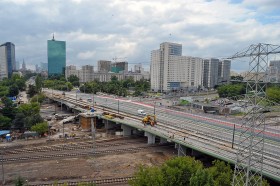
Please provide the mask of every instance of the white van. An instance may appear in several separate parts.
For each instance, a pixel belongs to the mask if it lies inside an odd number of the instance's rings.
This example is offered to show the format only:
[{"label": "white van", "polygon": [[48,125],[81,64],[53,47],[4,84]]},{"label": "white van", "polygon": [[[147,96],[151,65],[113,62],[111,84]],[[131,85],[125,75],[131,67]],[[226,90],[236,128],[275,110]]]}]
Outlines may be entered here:
[{"label": "white van", "polygon": [[145,110],[138,110],[138,112],[137,110],[138,114],[145,116],[147,114],[143,111]]}]

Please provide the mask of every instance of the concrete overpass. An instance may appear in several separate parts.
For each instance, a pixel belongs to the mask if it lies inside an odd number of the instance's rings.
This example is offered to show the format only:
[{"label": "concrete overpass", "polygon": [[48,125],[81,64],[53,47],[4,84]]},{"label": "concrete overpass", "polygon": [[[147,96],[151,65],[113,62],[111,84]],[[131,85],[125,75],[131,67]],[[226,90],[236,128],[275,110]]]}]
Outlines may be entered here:
[{"label": "concrete overpass", "polygon": [[[105,123],[105,127],[109,128],[115,125],[120,125],[125,136],[134,134],[140,131],[143,131],[150,144],[154,143],[157,136],[161,142],[167,141],[174,142],[178,150],[178,155],[183,155],[188,154],[194,150],[228,162],[235,163],[236,153],[236,142],[233,142],[233,147],[232,149],[233,130],[233,126],[236,125],[236,134],[237,136],[240,130],[240,124],[219,119],[215,119],[191,113],[187,113],[161,108],[155,108],[150,105],[146,105],[139,102],[132,101],[125,99],[117,99],[105,96],[94,96],[94,101],[99,109],[106,109],[112,112],[118,112],[126,117],[122,119],[117,118],[109,119],[100,114],[96,114],[95,116],[103,119]],[[279,131],[268,130],[265,134],[265,140],[264,163],[263,171],[264,175],[279,182],[280,180],[280,135]],[[62,92],[56,91],[52,94],[50,90],[44,90],[47,97],[57,102],[66,106],[70,109],[80,112],[86,112],[93,103],[82,101],[77,97],[77,93],[68,93],[64,96],[62,96]],[[158,125],[155,127],[147,126],[145,128],[141,122],[141,117],[137,116],[137,109],[141,108],[150,113],[156,112],[158,120]],[[92,97],[92,95],[82,94],[78,96],[84,96],[84,101],[88,97]]]}]

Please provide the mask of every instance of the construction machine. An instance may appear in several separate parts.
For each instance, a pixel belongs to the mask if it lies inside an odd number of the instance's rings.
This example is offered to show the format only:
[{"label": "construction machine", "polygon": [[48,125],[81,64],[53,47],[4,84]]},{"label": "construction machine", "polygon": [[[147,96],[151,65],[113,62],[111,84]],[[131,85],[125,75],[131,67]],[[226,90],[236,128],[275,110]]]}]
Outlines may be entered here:
[{"label": "construction machine", "polygon": [[142,124],[143,122],[144,126],[148,125],[155,126],[157,124],[156,117],[155,115],[147,115],[142,119]]}]

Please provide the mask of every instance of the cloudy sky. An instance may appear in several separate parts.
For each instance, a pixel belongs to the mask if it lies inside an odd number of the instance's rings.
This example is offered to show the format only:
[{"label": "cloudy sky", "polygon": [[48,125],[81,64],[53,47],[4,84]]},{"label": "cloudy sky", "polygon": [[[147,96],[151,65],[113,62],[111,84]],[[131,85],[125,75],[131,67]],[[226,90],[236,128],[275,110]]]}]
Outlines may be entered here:
[{"label": "cloudy sky", "polygon": [[[52,33],[56,34],[54,39],[66,41],[67,53],[67,65],[75,65],[79,66],[88,64],[96,66],[96,62],[101,59],[110,60],[116,57],[127,60],[129,64],[142,63],[145,67],[149,66],[151,50],[158,49],[161,42],[180,42],[183,46],[183,55],[206,58],[211,57],[221,58],[230,56],[237,52],[242,51],[251,44],[262,43],[280,44],[280,0],[167,0],[40,0],[0,0],[0,44],[6,42],[13,42],[16,46],[16,59],[20,61],[25,60],[29,67],[40,62],[47,62],[47,40],[52,38]],[[239,71],[244,71],[248,69],[248,62],[241,60],[235,60],[232,65],[232,70]]]}]

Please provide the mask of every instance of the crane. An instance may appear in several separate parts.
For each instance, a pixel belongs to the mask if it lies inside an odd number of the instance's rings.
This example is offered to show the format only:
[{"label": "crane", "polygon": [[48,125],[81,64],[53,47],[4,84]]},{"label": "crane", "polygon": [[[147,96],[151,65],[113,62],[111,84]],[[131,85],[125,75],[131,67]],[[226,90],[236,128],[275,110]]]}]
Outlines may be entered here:
[{"label": "crane", "polygon": [[246,83],[246,98],[252,106],[252,110],[251,108],[242,119],[242,123],[238,141],[237,146],[236,160],[233,178],[233,186],[251,186],[262,185],[263,156],[264,146],[265,117],[265,108],[261,103],[266,97],[266,91],[267,83],[265,79],[268,65],[268,59],[269,55],[273,55],[280,53],[280,46],[278,45],[260,43],[250,45],[246,50],[239,52],[226,59],[234,59],[248,57],[250,58],[249,63],[249,72],[251,76]]}]

